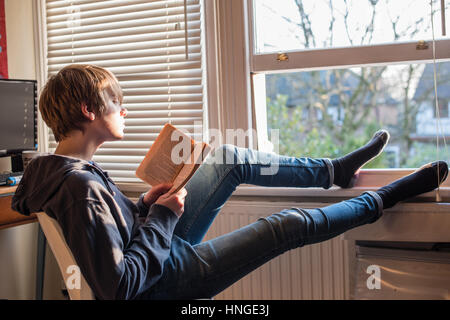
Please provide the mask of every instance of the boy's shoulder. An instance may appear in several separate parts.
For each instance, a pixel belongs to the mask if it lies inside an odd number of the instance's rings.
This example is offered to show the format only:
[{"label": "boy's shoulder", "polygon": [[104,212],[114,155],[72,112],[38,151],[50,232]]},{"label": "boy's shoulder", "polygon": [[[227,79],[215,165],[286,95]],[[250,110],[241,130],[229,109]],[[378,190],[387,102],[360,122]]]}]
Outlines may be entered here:
[{"label": "boy's shoulder", "polygon": [[41,188],[46,186],[50,188],[57,186],[58,192],[70,196],[82,197],[92,193],[92,190],[110,191],[111,188],[108,182],[109,176],[99,166],[92,162],[81,159],[61,155],[49,154],[41,157],[30,163],[33,179],[37,185],[39,183]]},{"label": "boy's shoulder", "polygon": [[97,170],[90,168],[84,167],[82,168],[78,168],[70,171],[66,173],[65,181],[68,186],[72,187],[93,188],[103,187],[107,184],[106,177],[103,176],[102,173],[96,172]]},{"label": "boy's shoulder", "polygon": [[59,191],[57,197],[58,201],[63,201],[69,203],[83,203],[87,202],[106,203],[112,200],[114,196],[111,189],[103,179],[92,172],[85,170],[74,170],[67,173]]}]

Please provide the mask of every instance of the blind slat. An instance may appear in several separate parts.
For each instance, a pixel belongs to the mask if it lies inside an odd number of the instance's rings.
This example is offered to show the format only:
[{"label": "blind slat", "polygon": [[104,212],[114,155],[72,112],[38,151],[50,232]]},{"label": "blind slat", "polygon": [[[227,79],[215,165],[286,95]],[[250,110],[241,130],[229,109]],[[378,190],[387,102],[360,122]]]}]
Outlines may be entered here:
[{"label": "blind slat", "polygon": [[[164,26],[165,30],[168,26],[171,31],[175,26],[180,27],[182,24],[184,28],[184,16],[175,15],[175,16],[147,18],[128,20],[111,21],[104,23],[88,24],[89,25],[74,23],[72,22],[60,25],[60,27],[51,27],[48,31],[48,36],[52,37],[55,36],[61,36],[71,34],[81,34],[94,32],[113,29],[116,30],[120,30],[125,28],[146,27],[152,27],[156,29],[160,28]],[[188,29],[198,24],[199,13],[190,13],[188,16]]]},{"label": "blind slat", "polygon": [[[120,52],[131,50],[139,50],[169,48],[177,47],[185,45],[185,40],[181,38],[176,39],[169,39],[153,41],[145,41],[133,43],[119,43],[108,45],[90,47],[74,48],[70,47],[65,49],[51,50],[48,51],[48,57],[64,57],[91,54],[113,53],[120,54]],[[196,45],[200,45],[200,37],[192,37],[188,39],[188,46]]]},{"label": "blind slat", "polygon": [[[177,62],[168,64],[164,63],[153,65],[134,66],[118,67],[109,67],[105,65],[99,65],[99,66],[107,68],[117,76],[134,74],[137,75],[141,73],[150,72],[152,73],[157,72],[162,72],[168,69],[175,70],[184,71],[187,69],[201,69],[201,61],[188,61],[186,62]],[[49,74],[53,75],[57,73],[57,70],[49,70]]]},{"label": "blind slat", "polygon": [[[157,123],[156,125],[152,125],[138,126],[138,125],[127,127],[125,130],[126,133],[158,133],[162,130],[163,126],[162,124],[158,125]],[[177,123],[177,128],[182,129],[183,129],[185,133],[187,131],[192,133],[196,130],[198,131],[202,129],[201,126],[196,126],[192,123],[187,124],[183,124]]]},{"label": "blind slat", "polygon": [[200,94],[200,97],[202,97],[202,86],[200,85],[194,86],[196,85],[191,85],[167,86],[167,80],[164,86],[158,86],[146,88],[142,88],[128,89],[123,90],[124,94],[129,97],[137,97],[149,95],[160,94],[164,94],[170,91],[171,94],[180,94],[184,93],[189,94]]},{"label": "blind slat", "polygon": [[[60,64],[69,63],[73,60],[80,61],[113,60],[116,60],[129,58],[142,57],[155,57],[167,55],[167,48],[159,48],[155,49],[150,49],[134,50],[114,52],[105,52],[94,54],[83,54],[77,55],[49,57],[48,62],[50,64]],[[185,54],[185,46],[170,47],[170,55]],[[188,49],[189,54],[196,53],[200,53],[201,49],[200,45],[191,45]]]},{"label": "blind slat", "polygon": [[[128,94],[132,94],[136,90],[140,90],[141,88],[156,87],[167,85],[167,77],[163,80],[145,80],[125,81],[123,79],[120,83],[122,90]],[[171,78],[170,81],[172,87],[187,85],[197,85],[201,84],[201,78],[190,77],[192,78],[174,78],[176,79]]]},{"label": "blind slat", "polygon": [[192,117],[182,117],[176,118],[164,117],[160,117],[162,118],[142,119],[129,119],[127,120],[129,125],[163,125],[166,123],[170,122],[174,125],[176,126],[180,124],[189,124],[195,121],[200,121],[203,119],[199,117],[196,118]]},{"label": "blind slat", "polygon": [[197,78],[202,76],[202,69],[187,69],[185,70],[173,70],[161,72],[157,72],[149,73],[142,72],[138,74],[130,75],[124,74],[120,74],[116,75],[120,82],[125,81],[129,81],[152,80],[163,80],[163,79],[167,81],[168,77],[173,80],[173,79],[190,78]]},{"label": "blind slat", "polygon": [[[46,8],[49,9],[57,7],[62,7],[67,6],[67,0],[47,0],[46,3]],[[74,3],[79,4],[86,4],[90,3],[99,2],[95,0],[75,0],[76,2]]]},{"label": "blind slat", "polygon": [[[159,9],[167,7],[165,6],[172,7],[180,6],[180,1],[178,0],[156,1],[150,2],[147,0],[109,0],[108,5],[109,9],[113,8],[122,7],[119,9],[123,12],[128,9],[131,12],[137,9],[134,5],[145,5],[145,7],[141,7],[141,9]],[[105,4],[98,1],[92,1],[92,0],[80,2],[76,0],[75,1],[71,1],[73,5],[77,7],[81,11],[89,11],[98,10],[97,12],[101,14],[108,11],[104,11]],[[68,4],[67,0],[64,0],[59,6],[48,2],[47,9],[47,15],[51,16],[63,14],[67,13],[68,9]],[[188,0],[187,3],[189,5],[193,4],[197,4],[200,2],[197,0]]]},{"label": "blind slat", "polygon": [[[184,6],[180,6],[156,9],[154,10],[136,10],[137,5],[131,6],[126,6],[117,8],[109,8],[105,6],[97,12],[95,11],[84,11],[78,6],[72,6],[68,5],[66,13],[63,14],[47,15],[47,25],[49,26],[49,30],[53,28],[62,27],[74,20],[78,20],[80,24],[95,24],[115,21],[134,20],[153,17],[164,17],[178,15],[184,17]],[[187,7],[187,13],[190,14],[199,12],[199,4],[192,4]],[[127,8],[135,10],[129,11],[128,12]],[[148,6],[147,2],[144,6]],[[103,14],[98,14],[99,12]]]},{"label": "blind slat", "polygon": [[[72,62],[81,63],[89,63],[101,66],[104,66],[108,68],[115,67],[135,66],[139,65],[162,64],[166,65],[167,60],[170,60],[170,63],[181,63],[186,61],[185,53],[176,55],[149,57],[136,57],[127,59],[107,60],[78,60],[73,57]],[[201,57],[201,53],[191,53],[189,56],[191,61],[200,61]],[[64,67],[67,63],[62,64],[53,64],[51,68],[48,69],[51,71],[56,71]]]},{"label": "blind slat", "polygon": [[[145,35],[165,33],[169,32],[175,34],[181,30],[184,34],[184,30],[185,26],[184,23],[180,25],[171,23],[171,24],[154,25],[136,26],[131,27],[127,28],[113,29],[109,28],[104,30],[81,33],[76,33],[69,32],[65,35],[61,35],[51,36],[48,43],[59,43],[69,41],[79,41],[87,39],[113,37],[134,35],[141,34],[147,34]],[[196,21],[188,24],[189,30],[200,30],[200,21]]]},{"label": "blind slat", "polygon": [[183,95],[182,94],[176,95],[170,95],[170,96],[166,94],[167,95],[162,95],[140,96],[125,96],[124,99],[124,105],[128,103],[139,102],[143,103],[145,102],[149,103],[156,102],[173,102],[196,101],[201,101],[203,95],[199,94],[195,94]]},{"label": "blind slat", "polygon": [[179,102],[171,102],[170,104],[166,101],[167,102],[151,103],[128,103],[123,105],[129,110],[159,110],[168,109],[169,105],[172,110],[183,109],[203,109],[203,101],[193,102],[184,102],[186,101]]},{"label": "blind slat", "polygon": [[[53,42],[52,38],[48,38],[48,46],[49,50],[57,50],[61,49],[74,48],[80,48],[92,46],[107,45],[129,42],[131,43],[143,41],[163,41],[167,42],[171,39],[184,39],[185,35],[185,31],[172,31],[167,39],[167,32],[159,32],[151,34],[126,35],[122,36],[111,37],[97,38],[90,38],[86,40],[80,40],[57,42]],[[197,37],[201,34],[199,29],[189,29],[188,32],[188,37]]]},{"label": "blind slat", "polygon": [[170,112],[171,116],[174,117],[201,117],[202,113],[202,110],[163,110],[159,111],[129,111],[127,117],[128,118],[137,118],[150,117],[148,118],[166,116]]}]

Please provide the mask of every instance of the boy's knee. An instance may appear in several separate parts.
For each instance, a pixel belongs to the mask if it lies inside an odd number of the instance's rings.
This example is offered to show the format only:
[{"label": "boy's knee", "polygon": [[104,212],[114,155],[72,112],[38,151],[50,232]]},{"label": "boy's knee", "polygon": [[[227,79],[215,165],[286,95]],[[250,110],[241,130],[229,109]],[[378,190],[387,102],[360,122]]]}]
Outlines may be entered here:
[{"label": "boy's knee", "polygon": [[223,144],[216,148],[213,153],[214,157],[213,158],[215,164],[223,164],[232,165],[236,164],[237,160],[237,151],[236,146],[235,146],[231,144]]},{"label": "boy's knee", "polygon": [[274,235],[280,243],[287,243],[289,249],[295,248],[302,245],[300,235],[305,231],[307,224],[306,218],[304,214],[301,209],[297,208],[293,208],[289,209],[285,209],[281,211],[260,219],[261,220],[265,221],[270,225]]}]

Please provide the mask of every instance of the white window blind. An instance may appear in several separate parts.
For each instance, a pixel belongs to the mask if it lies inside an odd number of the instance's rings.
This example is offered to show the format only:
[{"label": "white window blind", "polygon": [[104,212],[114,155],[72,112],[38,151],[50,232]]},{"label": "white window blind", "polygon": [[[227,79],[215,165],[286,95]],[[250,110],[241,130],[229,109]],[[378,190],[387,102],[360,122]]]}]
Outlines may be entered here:
[{"label": "white window blind", "polygon": [[[78,0],[46,0],[47,75],[51,76],[67,65],[73,63],[81,63],[94,64],[108,69],[117,76],[124,93],[123,105],[129,111],[125,121],[125,135],[123,140],[104,143],[93,158],[108,172],[115,182],[138,182],[134,172],[165,123],[169,122],[178,127],[187,130],[195,140],[202,140],[203,106],[201,30],[201,0],[170,0],[166,1],[130,0],[104,0],[100,1]],[[49,136],[49,151],[53,152],[57,144],[50,129]]]}]

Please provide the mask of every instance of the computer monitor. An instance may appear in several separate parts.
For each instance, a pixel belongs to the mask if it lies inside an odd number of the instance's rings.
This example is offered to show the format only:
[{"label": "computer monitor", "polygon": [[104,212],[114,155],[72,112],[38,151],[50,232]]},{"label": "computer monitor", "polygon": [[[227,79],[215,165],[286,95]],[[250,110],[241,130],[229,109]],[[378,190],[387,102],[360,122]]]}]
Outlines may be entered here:
[{"label": "computer monitor", "polygon": [[0,155],[6,155],[20,152],[26,150],[37,150],[37,82],[33,80],[0,79]]},{"label": "computer monitor", "polygon": [[37,80],[0,79],[0,157],[9,156],[20,156],[22,151],[29,150],[37,150]]}]

